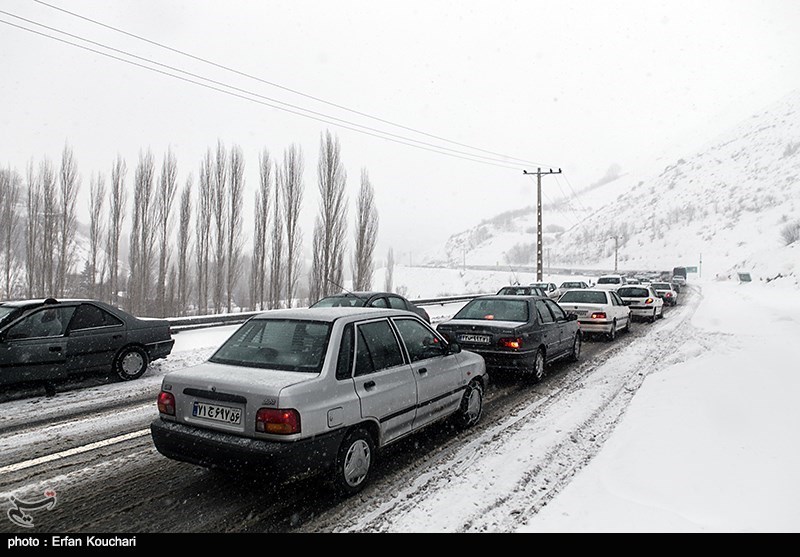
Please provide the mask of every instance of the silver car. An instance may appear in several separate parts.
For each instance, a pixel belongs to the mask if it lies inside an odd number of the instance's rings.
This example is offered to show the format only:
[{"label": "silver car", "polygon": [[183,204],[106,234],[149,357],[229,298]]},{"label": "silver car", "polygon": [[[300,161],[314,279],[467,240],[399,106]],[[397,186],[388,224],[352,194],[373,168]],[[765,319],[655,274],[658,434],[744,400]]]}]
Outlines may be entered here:
[{"label": "silver car", "polygon": [[246,322],[204,364],[169,373],[164,378],[158,400],[159,417],[150,426],[156,450],[171,458],[213,468],[263,468],[293,476],[324,472],[343,493],[353,494],[367,483],[378,450],[441,419],[452,418],[462,427],[469,427],[480,421],[487,378],[484,358],[448,342],[417,315],[407,311],[370,308],[314,308],[269,311]]}]

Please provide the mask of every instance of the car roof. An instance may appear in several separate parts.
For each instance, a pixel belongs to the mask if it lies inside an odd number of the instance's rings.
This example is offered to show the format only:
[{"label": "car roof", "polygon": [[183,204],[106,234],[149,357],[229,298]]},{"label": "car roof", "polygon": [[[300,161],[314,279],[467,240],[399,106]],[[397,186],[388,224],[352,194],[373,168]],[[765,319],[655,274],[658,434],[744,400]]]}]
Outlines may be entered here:
[{"label": "car roof", "polygon": [[545,296],[533,295],[500,295],[497,294],[493,295],[489,295],[479,296],[470,301],[491,299],[506,300],[535,299],[540,300],[545,300],[550,298]]},{"label": "car roof", "polygon": [[270,310],[252,317],[255,319],[290,319],[316,321],[331,322],[344,317],[365,318],[388,316],[402,316],[417,315],[412,312],[401,310],[383,308],[365,307],[327,307],[323,308],[301,308],[279,309]]}]

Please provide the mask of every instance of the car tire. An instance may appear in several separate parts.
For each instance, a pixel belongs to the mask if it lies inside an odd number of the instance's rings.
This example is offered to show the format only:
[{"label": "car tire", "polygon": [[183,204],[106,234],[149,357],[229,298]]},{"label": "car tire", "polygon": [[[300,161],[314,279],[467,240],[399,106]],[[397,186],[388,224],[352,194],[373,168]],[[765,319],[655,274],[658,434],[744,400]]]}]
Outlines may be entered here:
[{"label": "car tire", "polygon": [[538,383],[544,378],[545,374],[545,364],[546,364],[544,351],[540,348],[536,353],[534,357],[533,363],[531,369],[531,374],[533,381]]},{"label": "car tire", "polygon": [[343,440],[338,451],[334,472],[334,485],[337,491],[348,496],[358,493],[368,483],[375,454],[375,443],[369,432],[362,428],[356,428],[348,433]]},{"label": "car tire", "polygon": [[114,359],[113,368],[114,375],[119,379],[123,381],[127,381],[137,379],[143,375],[147,369],[149,359],[147,354],[144,349],[138,346],[127,346],[120,351]]},{"label": "car tire", "polygon": [[658,314],[658,319],[659,319],[663,318],[663,306],[662,306]]},{"label": "car tire", "polygon": [[649,321],[650,323],[654,323],[656,320],[656,309],[654,308],[652,316],[649,317]]},{"label": "car tire", "polygon": [[569,358],[570,361],[575,362],[579,360],[582,346],[582,338],[580,332],[577,332],[573,341],[572,349]]},{"label": "car tire", "polygon": [[471,427],[478,423],[482,415],[483,397],[483,387],[479,380],[474,380],[467,385],[458,410],[456,413],[456,422],[459,428],[466,429]]},{"label": "car tire", "polygon": [[625,328],[625,332],[626,334],[631,332],[632,318],[629,316],[627,319],[626,327]]},{"label": "car tire", "polygon": [[607,332],[606,337],[608,341],[613,341],[616,339],[617,335],[617,323],[615,319],[612,323],[612,327],[608,334]]}]

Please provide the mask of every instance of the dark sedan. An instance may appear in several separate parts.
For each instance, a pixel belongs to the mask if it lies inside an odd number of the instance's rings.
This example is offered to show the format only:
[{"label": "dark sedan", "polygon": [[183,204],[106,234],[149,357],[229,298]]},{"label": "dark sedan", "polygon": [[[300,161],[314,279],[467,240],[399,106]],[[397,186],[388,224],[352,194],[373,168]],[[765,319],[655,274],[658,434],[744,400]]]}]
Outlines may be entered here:
[{"label": "dark sedan", "polygon": [[495,296],[478,297],[470,301],[451,319],[439,324],[436,329],[451,342],[456,342],[465,349],[482,355],[489,371],[522,371],[528,373],[537,381],[542,380],[547,365],[559,359],[568,358],[575,360],[579,358],[581,347],[581,335],[575,315],[569,315],[554,301],[546,297],[534,296]]},{"label": "dark sedan", "polygon": [[323,298],[310,306],[311,308],[330,307],[372,307],[396,309],[410,311],[417,314],[429,323],[431,322],[429,314],[422,308],[415,305],[405,298],[397,294],[388,292],[362,291],[357,292],[348,292],[330,296]]},{"label": "dark sedan", "polygon": [[141,319],[103,302],[91,300],[33,300],[0,302],[0,386],[27,381],[53,380],[77,374],[96,372],[110,373],[122,380],[133,380],[144,374],[150,361],[169,356],[174,343],[168,321],[161,319]]}]

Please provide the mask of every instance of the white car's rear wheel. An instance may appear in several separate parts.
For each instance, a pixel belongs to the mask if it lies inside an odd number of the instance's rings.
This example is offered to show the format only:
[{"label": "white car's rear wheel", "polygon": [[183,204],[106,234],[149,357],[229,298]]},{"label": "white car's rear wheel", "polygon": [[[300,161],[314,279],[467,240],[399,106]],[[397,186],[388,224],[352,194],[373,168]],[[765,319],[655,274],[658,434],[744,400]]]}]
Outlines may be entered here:
[{"label": "white car's rear wheel", "polygon": [[347,495],[351,495],[360,491],[366,484],[372,469],[374,450],[374,442],[370,434],[361,427],[350,432],[344,439],[340,447],[335,466],[334,475],[334,482],[339,491]]}]

